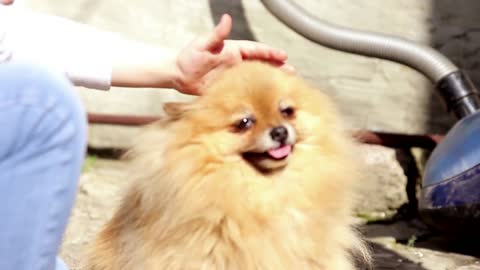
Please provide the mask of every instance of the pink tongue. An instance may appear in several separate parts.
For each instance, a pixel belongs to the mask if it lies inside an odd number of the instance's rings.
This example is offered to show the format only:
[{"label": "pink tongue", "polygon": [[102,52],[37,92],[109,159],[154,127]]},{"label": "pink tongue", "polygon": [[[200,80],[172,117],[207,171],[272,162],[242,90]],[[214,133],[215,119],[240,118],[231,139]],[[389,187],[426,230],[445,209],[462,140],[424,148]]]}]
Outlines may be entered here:
[{"label": "pink tongue", "polygon": [[269,155],[276,159],[281,159],[286,157],[290,154],[292,147],[291,145],[287,145],[274,149],[270,149],[268,152]]}]

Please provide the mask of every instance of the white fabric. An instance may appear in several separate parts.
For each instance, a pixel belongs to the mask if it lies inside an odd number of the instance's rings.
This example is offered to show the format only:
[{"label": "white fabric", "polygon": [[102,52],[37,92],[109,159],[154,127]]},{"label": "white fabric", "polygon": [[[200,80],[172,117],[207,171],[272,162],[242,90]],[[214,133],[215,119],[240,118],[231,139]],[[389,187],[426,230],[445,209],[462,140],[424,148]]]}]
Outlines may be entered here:
[{"label": "white fabric", "polygon": [[0,4],[0,63],[8,61],[28,61],[63,73],[71,80],[74,85],[97,89],[107,90],[111,87],[112,64],[112,53],[121,38],[114,34],[96,30],[86,25],[74,22],[63,18],[35,13],[20,7],[16,1],[14,6],[5,6]]}]

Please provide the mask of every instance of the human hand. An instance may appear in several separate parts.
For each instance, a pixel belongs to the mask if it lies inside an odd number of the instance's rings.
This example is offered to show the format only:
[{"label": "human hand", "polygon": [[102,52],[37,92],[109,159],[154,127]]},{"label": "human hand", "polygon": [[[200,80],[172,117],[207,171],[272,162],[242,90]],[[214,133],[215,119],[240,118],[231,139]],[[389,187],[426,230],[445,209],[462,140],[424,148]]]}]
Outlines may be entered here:
[{"label": "human hand", "polygon": [[15,1],[13,0],[0,0],[0,4],[9,5],[13,3]]},{"label": "human hand", "polygon": [[182,93],[194,95],[200,95],[203,88],[206,85],[222,71],[231,66],[245,60],[258,60],[267,62],[293,72],[293,67],[285,64],[287,58],[287,54],[281,50],[273,48],[261,43],[251,41],[239,40],[225,40],[231,32],[232,26],[232,18],[225,14],[222,17],[219,23],[211,33],[200,37],[194,40],[178,53],[176,64],[179,74],[177,84],[175,88]]}]

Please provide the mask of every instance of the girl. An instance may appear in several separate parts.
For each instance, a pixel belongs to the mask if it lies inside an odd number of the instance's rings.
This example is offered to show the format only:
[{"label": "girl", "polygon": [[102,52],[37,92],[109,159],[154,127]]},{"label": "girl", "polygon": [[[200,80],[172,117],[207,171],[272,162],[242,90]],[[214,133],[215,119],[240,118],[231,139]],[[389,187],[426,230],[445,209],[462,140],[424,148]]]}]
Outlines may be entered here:
[{"label": "girl", "polygon": [[66,19],[38,14],[16,7],[11,0],[0,0],[0,227],[0,270],[42,270],[67,269],[65,265],[56,257],[74,200],[85,152],[87,123],[85,112],[72,86],[82,86],[90,88],[108,90],[111,86],[161,88],[173,88],[183,93],[197,95],[201,94],[199,90],[221,71],[234,64],[244,60],[262,60],[290,69],[285,63],[287,56],[285,52],[255,42],[225,40],[231,31],[232,21],[230,16],[224,15],[213,31],[194,40],[178,52],[152,47],[123,38],[115,34],[103,32]]}]

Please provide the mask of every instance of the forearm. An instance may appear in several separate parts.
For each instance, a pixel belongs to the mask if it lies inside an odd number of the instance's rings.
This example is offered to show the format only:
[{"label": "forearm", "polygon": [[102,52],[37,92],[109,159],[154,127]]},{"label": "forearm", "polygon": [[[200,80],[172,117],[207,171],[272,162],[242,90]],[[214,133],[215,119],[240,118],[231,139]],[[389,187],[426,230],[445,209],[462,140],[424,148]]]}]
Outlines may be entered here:
[{"label": "forearm", "polygon": [[134,41],[124,40],[122,43],[123,48],[119,50],[118,47],[112,61],[112,86],[129,87],[168,88],[178,89],[180,73],[176,63],[177,53],[171,49],[154,47]]},{"label": "forearm", "polygon": [[175,88],[176,74],[175,55],[172,50],[151,47],[140,43],[127,40],[117,34],[97,30],[89,26],[61,18],[33,13],[29,11],[10,9],[0,6],[0,29],[6,33],[4,40],[0,42],[0,50],[2,46],[11,52],[10,60],[33,62],[64,73],[75,85],[98,89],[109,89],[110,86]]}]

